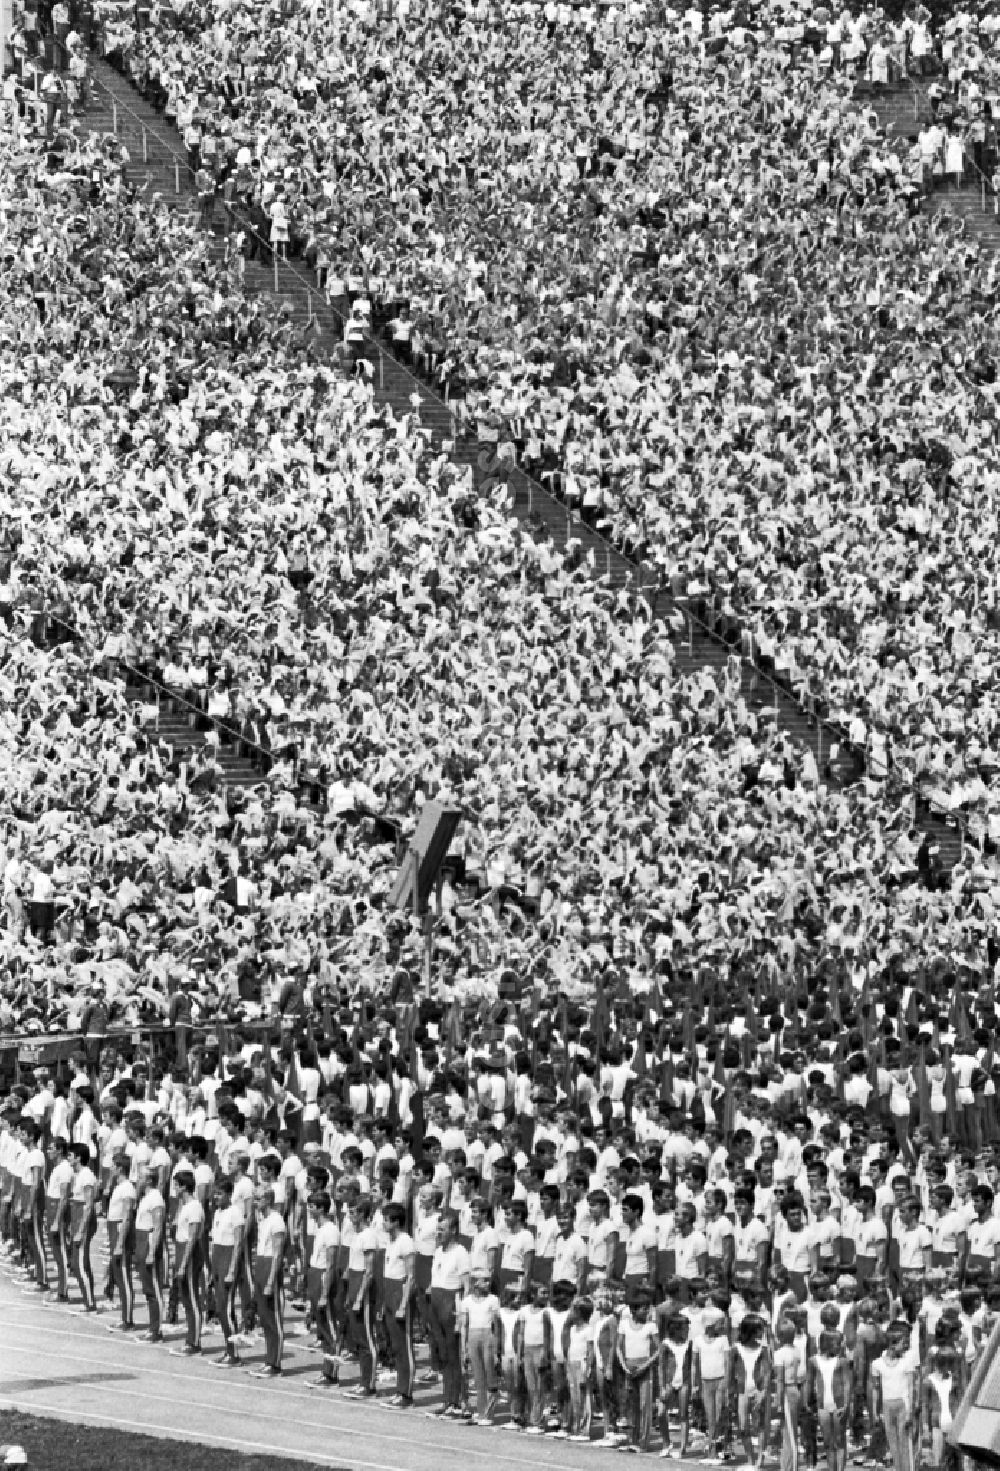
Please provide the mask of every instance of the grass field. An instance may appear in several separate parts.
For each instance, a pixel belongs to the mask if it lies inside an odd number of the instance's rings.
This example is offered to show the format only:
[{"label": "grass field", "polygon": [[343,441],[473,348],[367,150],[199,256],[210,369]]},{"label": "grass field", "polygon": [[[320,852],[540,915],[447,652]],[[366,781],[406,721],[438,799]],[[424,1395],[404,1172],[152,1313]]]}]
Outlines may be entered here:
[{"label": "grass field", "polygon": [[58,1420],[41,1418],[15,1411],[0,1411],[0,1444],[18,1444],[25,1449],[29,1471],[322,1471],[315,1463],[266,1455],[251,1455],[174,1440],[162,1440],[147,1436],[110,1429],[74,1425]]}]

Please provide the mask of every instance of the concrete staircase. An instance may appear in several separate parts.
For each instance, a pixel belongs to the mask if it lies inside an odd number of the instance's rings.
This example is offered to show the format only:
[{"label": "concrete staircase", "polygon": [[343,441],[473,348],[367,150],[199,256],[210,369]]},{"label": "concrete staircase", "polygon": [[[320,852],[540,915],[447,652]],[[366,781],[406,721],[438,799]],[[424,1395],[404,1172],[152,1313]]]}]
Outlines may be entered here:
[{"label": "concrete staircase", "polygon": [[[885,88],[874,88],[869,84],[859,84],[855,94],[860,108],[874,114],[880,127],[887,132],[890,128],[896,137],[912,138],[933,116],[927,90],[927,83],[919,78]],[[992,250],[1000,249],[1000,218],[997,211],[998,201],[987,188],[984,193],[983,181],[970,167],[960,188],[954,189],[942,183],[924,204],[930,214],[946,209],[963,221],[968,235],[974,235]]]},{"label": "concrete staircase", "polygon": [[[148,736],[159,743],[164,760],[182,759],[211,745],[211,759],[228,793],[268,783],[260,761],[262,753],[240,754],[246,744],[222,722],[203,716],[180,696],[171,696],[139,670],[110,661],[101,670],[103,678],[121,680],[130,703],[150,712],[145,727]],[[494,892],[483,874],[466,871],[465,856],[452,851],[441,866],[455,888],[460,903],[479,903],[487,892],[499,915],[506,910],[518,910],[531,923],[538,917],[538,897],[508,885]],[[368,824],[359,834],[360,841],[371,848],[393,844],[397,863],[401,862],[406,851],[399,822],[391,816],[358,811],[354,816],[355,824]],[[41,648],[78,640],[75,628],[60,617],[38,613],[32,623],[32,638]],[[309,799],[311,784],[306,777],[299,799],[320,812],[323,804]]]},{"label": "concrete staircase", "polygon": [[211,723],[206,730],[203,722],[198,722],[196,713],[181,702],[165,697],[155,698],[160,693],[153,687],[145,685],[132,671],[122,671],[129,700],[158,703],[158,713],[155,729],[158,739],[176,755],[204,749],[211,741],[213,762],[221,773],[227,789],[249,788],[268,781],[256,759],[239,754],[237,741],[222,724]]},{"label": "concrete staircase", "polygon": [[988,193],[984,196],[982,187],[977,188],[974,184],[964,183],[960,188],[952,189],[944,186],[936,190],[928,206],[935,212],[947,210],[964,222],[966,235],[976,237],[983,246],[995,251],[1000,248],[1000,217],[997,213],[998,198]]},{"label": "concrete staircase", "polygon": [[[717,634],[712,617],[675,598],[653,572],[628,560],[518,467],[508,466],[502,473],[514,515],[532,534],[551,538],[558,547],[577,542],[580,556],[607,585],[625,595],[648,598],[658,613],[684,625],[676,640],[678,666],[683,670],[724,666],[732,653],[741,651],[738,636],[726,641]],[[88,130],[106,133],[115,130],[130,152],[130,179],[149,194],[160,193],[173,208],[198,216],[180,135],[110,65],[95,56],[91,60],[94,85],[85,120]],[[452,409],[425,383],[393,358],[387,345],[372,340],[364,349],[377,399],[398,414],[415,414],[460,467],[469,472],[476,491],[498,478],[488,447],[459,432]],[[809,715],[789,692],[748,658],[741,659],[743,695],[762,720],[772,720],[815,754],[821,771],[835,787],[854,780],[864,771],[863,759],[849,750],[837,730]],[[319,358],[343,337],[343,319],[314,287],[304,262],[278,263],[277,284],[273,268],[247,261],[245,283],[249,293],[266,296],[310,337]],[[961,850],[957,828],[929,812],[921,812],[917,823],[939,846],[944,865],[949,868]],[[227,781],[245,785],[260,778],[248,764],[220,748],[220,758],[227,762]],[[216,211],[213,252],[222,260],[226,227],[221,204]],[[901,119],[914,100],[901,96],[871,100],[880,108],[894,106]]]},{"label": "concrete staircase", "polygon": [[[161,744],[165,758],[170,760],[212,747],[212,757],[228,788],[250,787],[266,780],[259,768],[259,761],[239,752],[237,738],[221,724],[199,716],[199,712],[179,696],[172,696],[139,671],[110,659],[103,666],[102,673],[105,678],[119,680],[130,704],[142,707],[144,724],[148,734]],[[80,636],[72,624],[58,614],[39,612],[34,618],[30,635],[39,647],[50,648],[62,643],[80,642]]]},{"label": "concrete staircase", "polygon": [[888,132],[891,126],[893,136],[908,138],[916,136],[920,129],[931,117],[931,109],[925,87],[915,80],[878,88],[867,82],[859,82],[855,89],[855,100],[860,111],[874,114],[881,129]]}]

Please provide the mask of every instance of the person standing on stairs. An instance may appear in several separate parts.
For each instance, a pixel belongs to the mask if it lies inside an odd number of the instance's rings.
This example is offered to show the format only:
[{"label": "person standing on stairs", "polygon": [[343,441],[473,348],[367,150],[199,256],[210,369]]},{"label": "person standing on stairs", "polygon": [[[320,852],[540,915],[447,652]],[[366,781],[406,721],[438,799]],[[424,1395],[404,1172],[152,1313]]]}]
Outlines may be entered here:
[{"label": "person standing on stairs", "polygon": [[961,135],[954,126],[946,135],[945,146],[945,173],[949,188],[956,190],[962,186],[964,171],[964,147]]},{"label": "person standing on stairs", "polygon": [[215,203],[215,180],[205,161],[201,161],[195,176],[195,186],[197,191],[199,204],[199,225],[204,229],[212,229]]},{"label": "person standing on stairs", "polygon": [[187,153],[188,175],[190,184],[195,187],[197,175],[201,162],[201,151],[202,133],[197,111],[195,111],[183,133],[183,140]]},{"label": "person standing on stairs", "polygon": [[41,80],[41,94],[46,102],[46,141],[50,144],[56,134],[56,121],[62,121],[66,108],[66,89],[62,78],[57,71],[49,71]]},{"label": "person standing on stairs", "polygon": [[271,222],[270,239],[273,253],[283,259],[287,259],[289,235],[289,218],[283,192],[283,186],[279,185],[270,206],[270,218]]},{"label": "person standing on stairs", "polygon": [[63,0],[56,0],[51,16],[52,26],[53,65],[56,70],[63,72],[67,69],[68,57],[66,43],[70,28],[70,12]]}]

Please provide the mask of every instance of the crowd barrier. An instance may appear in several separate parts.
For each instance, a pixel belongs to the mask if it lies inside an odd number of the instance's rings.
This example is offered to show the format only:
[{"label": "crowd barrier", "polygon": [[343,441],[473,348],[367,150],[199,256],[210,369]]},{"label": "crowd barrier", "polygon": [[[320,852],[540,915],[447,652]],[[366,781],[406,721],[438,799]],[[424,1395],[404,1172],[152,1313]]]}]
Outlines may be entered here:
[{"label": "crowd barrier", "polygon": [[95,1068],[104,1051],[112,1051],[130,1063],[140,1060],[157,1065],[167,1065],[176,1054],[179,1028],[185,1033],[184,1044],[188,1053],[194,1048],[220,1049],[227,1045],[227,1032],[238,1026],[240,1034],[263,1047],[265,1041],[280,1042],[283,1032],[281,1017],[276,1015],[258,1020],[239,1019],[238,1023],[225,1019],[172,1026],[167,1023],[108,1028],[92,1031],[38,1032],[14,1031],[0,1032],[0,1092],[5,1091],[38,1068],[49,1069],[56,1081],[68,1081],[69,1060],[76,1055],[85,1058],[88,1068]]}]

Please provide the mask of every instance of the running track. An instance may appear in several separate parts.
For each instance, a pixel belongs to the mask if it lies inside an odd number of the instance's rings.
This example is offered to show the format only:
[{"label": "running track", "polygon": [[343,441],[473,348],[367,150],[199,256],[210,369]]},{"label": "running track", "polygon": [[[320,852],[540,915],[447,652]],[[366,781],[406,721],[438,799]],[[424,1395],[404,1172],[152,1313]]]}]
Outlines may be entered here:
[{"label": "running track", "polygon": [[[315,1392],[306,1386],[319,1373],[320,1359],[304,1348],[305,1338],[286,1338],[285,1375],[279,1382],[263,1383],[240,1371],[215,1369],[208,1362],[221,1339],[206,1335],[204,1357],[191,1361],[171,1356],[163,1346],[143,1344],[108,1331],[105,1325],[118,1315],[82,1318],[26,1292],[4,1269],[0,1281],[0,1408],[254,1452],[299,1457],[327,1466],[369,1471],[480,1471],[531,1466],[572,1471],[584,1464],[598,1470],[622,1463],[614,1451],[429,1419],[425,1413],[440,1401],[440,1387],[421,1388],[416,1409],[396,1412],[371,1401],[351,1401],[336,1390]],[[262,1344],[243,1350],[248,1367],[262,1363]],[[183,1342],[183,1329],[164,1329],[178,1343]],[[348,1388],[357,1370],[347,1365]],[[99,1249],[95,1243],[95,1265],[100,1279]],[[137,1322],[142,1311],[140,1295],[136,1304]],[[379,1388],[388,1397],[394,1385]]]}]

